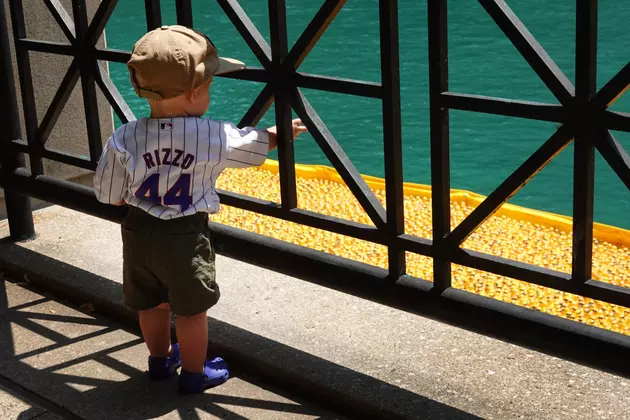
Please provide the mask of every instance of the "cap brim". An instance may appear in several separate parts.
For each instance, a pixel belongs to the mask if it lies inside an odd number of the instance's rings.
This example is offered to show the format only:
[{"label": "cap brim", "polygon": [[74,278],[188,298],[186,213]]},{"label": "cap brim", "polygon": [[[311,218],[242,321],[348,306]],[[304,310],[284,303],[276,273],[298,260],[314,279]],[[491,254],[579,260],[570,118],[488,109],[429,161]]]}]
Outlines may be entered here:
[{"label": "cap brim", "polygon": [[233,72],[245,69],[246,67],[245,63],[242,62],[235,59],[219,57],[219,66],[214,74],[219,75]]}]

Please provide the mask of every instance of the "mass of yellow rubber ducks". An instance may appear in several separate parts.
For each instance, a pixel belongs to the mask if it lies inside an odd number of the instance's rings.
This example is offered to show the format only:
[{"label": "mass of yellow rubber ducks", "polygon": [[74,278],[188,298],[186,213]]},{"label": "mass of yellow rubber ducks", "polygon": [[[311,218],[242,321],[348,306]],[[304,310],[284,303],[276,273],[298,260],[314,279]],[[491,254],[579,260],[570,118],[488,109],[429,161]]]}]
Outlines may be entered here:
[{"label": "mass of yellow rubber ducks", "polygon": [[[630,334],[630,309],[594,300],[461,266],[453,265],[452,271],[453,287],[624,334]],[[568,273],[571,269],[572,234],[556,228],[503,216],[496,215],[490,218],[467,239],[463,246],[470,249]],[[387,249],[383,246],[223,205],[221,212],[211,217],[213,221],[361,262],[387,268]],[[298,208],[370,225],[371,221],[345,184],[325,179],[297,177]],[[246,170],[226,170],[218,180],[217,188],[274,202],[280,202],[279,175],[275,172],[260,167]],[[593,279],[630,287],[630,249],[595,239],[593,249]],[[428,197],[406,196],[404,201],[405,219],[405,233],[426,238],[432,238],[431,219],[431,201]],[[430,258],[407,252],[407,274],[432,281],[432,262]],[[452,201],[451,206],[451,225],[455,228],[474,208],[462,201]],[[385,206],[385,193],[381,190],[374,190],[377,197]]]}]

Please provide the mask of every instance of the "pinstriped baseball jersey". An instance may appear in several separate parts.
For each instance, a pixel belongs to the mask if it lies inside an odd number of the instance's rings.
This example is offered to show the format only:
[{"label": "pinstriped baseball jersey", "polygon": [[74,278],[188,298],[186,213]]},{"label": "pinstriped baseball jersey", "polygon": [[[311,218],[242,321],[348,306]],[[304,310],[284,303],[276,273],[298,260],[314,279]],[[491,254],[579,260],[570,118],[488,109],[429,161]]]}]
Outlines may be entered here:
[{"label": "pinstriped baseball jersey", "polygon": [[225,168],[244,168],[262,165],[268,155],[269,139],[267,132],[249,127],[241,129],[230,123],[195,117],[181,117],[160,119],[144,118],[120,126],[107,141],[94,176],[94,186],[97,199],[102,202],[112,204],[124,201],[129,205],[137,207],[160,219],[170,219],[200,212],[215,213],[219,210],[219,198],[214,188],[217,178]]}]

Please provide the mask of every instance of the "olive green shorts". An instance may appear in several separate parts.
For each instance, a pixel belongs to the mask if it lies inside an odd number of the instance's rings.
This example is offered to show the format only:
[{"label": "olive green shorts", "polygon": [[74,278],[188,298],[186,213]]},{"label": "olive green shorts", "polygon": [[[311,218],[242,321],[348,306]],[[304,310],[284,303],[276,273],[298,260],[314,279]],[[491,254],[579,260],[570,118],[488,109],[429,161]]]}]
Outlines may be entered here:
[{"label": "olive green shorts", "polygon": [[122,224],[123,254],[123,300],[126,305],[137,311],[146,310],[168,302],[174,315],[191,316],[206,311],[217,303],[220,297],[220,292],[215,277],[215,254],[211,238],[207,215],[203,213],[169,220],[162,220],[134,207],[130,207],[129,212]]}]

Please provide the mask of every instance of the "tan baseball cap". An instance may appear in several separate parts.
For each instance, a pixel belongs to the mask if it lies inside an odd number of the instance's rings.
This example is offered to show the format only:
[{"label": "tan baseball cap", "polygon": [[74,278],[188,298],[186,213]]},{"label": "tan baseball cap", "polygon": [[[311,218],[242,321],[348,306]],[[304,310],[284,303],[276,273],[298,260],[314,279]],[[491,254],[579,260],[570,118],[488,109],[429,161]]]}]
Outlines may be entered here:
[{"label": "tan baseball cap", "polygon": [[191,90],[203,84],[213,75],[223,74],[240,70],[246,67],[244,63],[234,59],[219,57],[216,48],[210,39],[201,32],[179,25],[167,26],[165,25],[146,34],[135,43],[130,59],[127,64],[130,74],[131,82],[138,96],[157,101],[173,98]]}]

